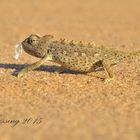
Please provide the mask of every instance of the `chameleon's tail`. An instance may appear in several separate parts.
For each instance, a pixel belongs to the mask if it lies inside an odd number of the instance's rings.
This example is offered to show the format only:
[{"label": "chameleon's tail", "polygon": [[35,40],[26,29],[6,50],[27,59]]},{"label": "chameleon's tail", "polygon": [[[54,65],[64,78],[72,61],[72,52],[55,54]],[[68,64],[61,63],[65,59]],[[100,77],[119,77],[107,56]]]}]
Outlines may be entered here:
[{"label": "chameleon's tail", "polygon": [[137,52],[126,53],[128,54],[124,55],[124,59],[125,58],[129,60],[131,60],[135,59],[140,58],[140,51],[135,51]]}]

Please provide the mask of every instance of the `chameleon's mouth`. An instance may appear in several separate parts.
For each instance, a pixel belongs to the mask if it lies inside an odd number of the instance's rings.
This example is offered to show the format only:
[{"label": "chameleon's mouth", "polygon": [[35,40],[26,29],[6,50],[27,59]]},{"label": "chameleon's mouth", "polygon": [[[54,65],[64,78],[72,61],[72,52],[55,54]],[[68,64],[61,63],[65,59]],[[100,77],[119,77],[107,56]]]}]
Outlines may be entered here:
[{"label": "chameleon's mouth", "polygon": [[15,47],[15,54],[14,58],[17,59],[18,59],[21,53],[22,53],[22,49],[23,47],[22,43],[18,43]]}]

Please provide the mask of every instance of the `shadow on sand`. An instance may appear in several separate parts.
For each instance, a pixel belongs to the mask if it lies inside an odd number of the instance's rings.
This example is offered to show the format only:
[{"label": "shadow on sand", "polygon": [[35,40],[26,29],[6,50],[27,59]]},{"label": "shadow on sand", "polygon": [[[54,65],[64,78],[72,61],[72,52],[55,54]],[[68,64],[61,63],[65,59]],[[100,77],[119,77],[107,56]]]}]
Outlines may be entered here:
[{"label": "shadow on sand", "polygon": [[[28,64],[12,64],[6,63],[8,64],[4,63],[5,64],[1,63],[0,64],[0,68],[11,69],[15,69],[15,70],[12,74],[12,75],[16,76],[17,72],[24,68],[28,66]],[[49,65],[43,65],[38,68],[34,70],[37,71],[42,71],[51,72],[53,73],[60,67],[55,65],[49,66],[51,65],[47,66]],[[62,73],[76,74],[83,74],[80,72],[72,71],[72,70],[67,69]]]}]

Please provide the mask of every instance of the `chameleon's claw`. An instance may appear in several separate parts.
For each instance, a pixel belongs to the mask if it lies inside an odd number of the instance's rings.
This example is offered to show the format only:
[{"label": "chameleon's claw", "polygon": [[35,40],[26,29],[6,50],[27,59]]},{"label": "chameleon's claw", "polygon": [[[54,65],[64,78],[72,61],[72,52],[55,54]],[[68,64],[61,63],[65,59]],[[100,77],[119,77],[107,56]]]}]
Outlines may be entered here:
[{"label": "chameleon's claw", "polygon": [[17,71],[16,71],[12,73],[12,75],[18,78],[22,77],[23,75],[20,70],[18,73]]},{"label": "chameleon's claw", "polygon": [[113,78],[105,78],[105,82],[109,82],[113,80]]},{"label": "chameleon's claw", "polygon": [[24,74],[28,72],[27,70],[29,69],[27,67],[21,70],[17,73],[17,77],[19,78],[23,77]]},{"label": "chameleon's claw", "polygon": [[20,71],[17,75],[18,79],[19,78],[23,77],[24,74],[21,72]]}]

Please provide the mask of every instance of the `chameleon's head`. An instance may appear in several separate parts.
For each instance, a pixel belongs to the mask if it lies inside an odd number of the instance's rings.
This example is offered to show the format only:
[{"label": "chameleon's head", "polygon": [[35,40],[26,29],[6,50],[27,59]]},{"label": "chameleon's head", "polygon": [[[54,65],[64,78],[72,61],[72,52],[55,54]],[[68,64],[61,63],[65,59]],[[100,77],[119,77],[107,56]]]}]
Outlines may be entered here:
[{"label": "chameleon's head", "polygon": [[28,37],[21,43],[23,48],[25,52],[36,57],[42,57],[40,58],[44,57],[45,53],[46,55],[47,48],[50,42],[51,40],[52,42],[53,36],[49,35],[42,36],[42,37],[36,34],[33,34]]}]

